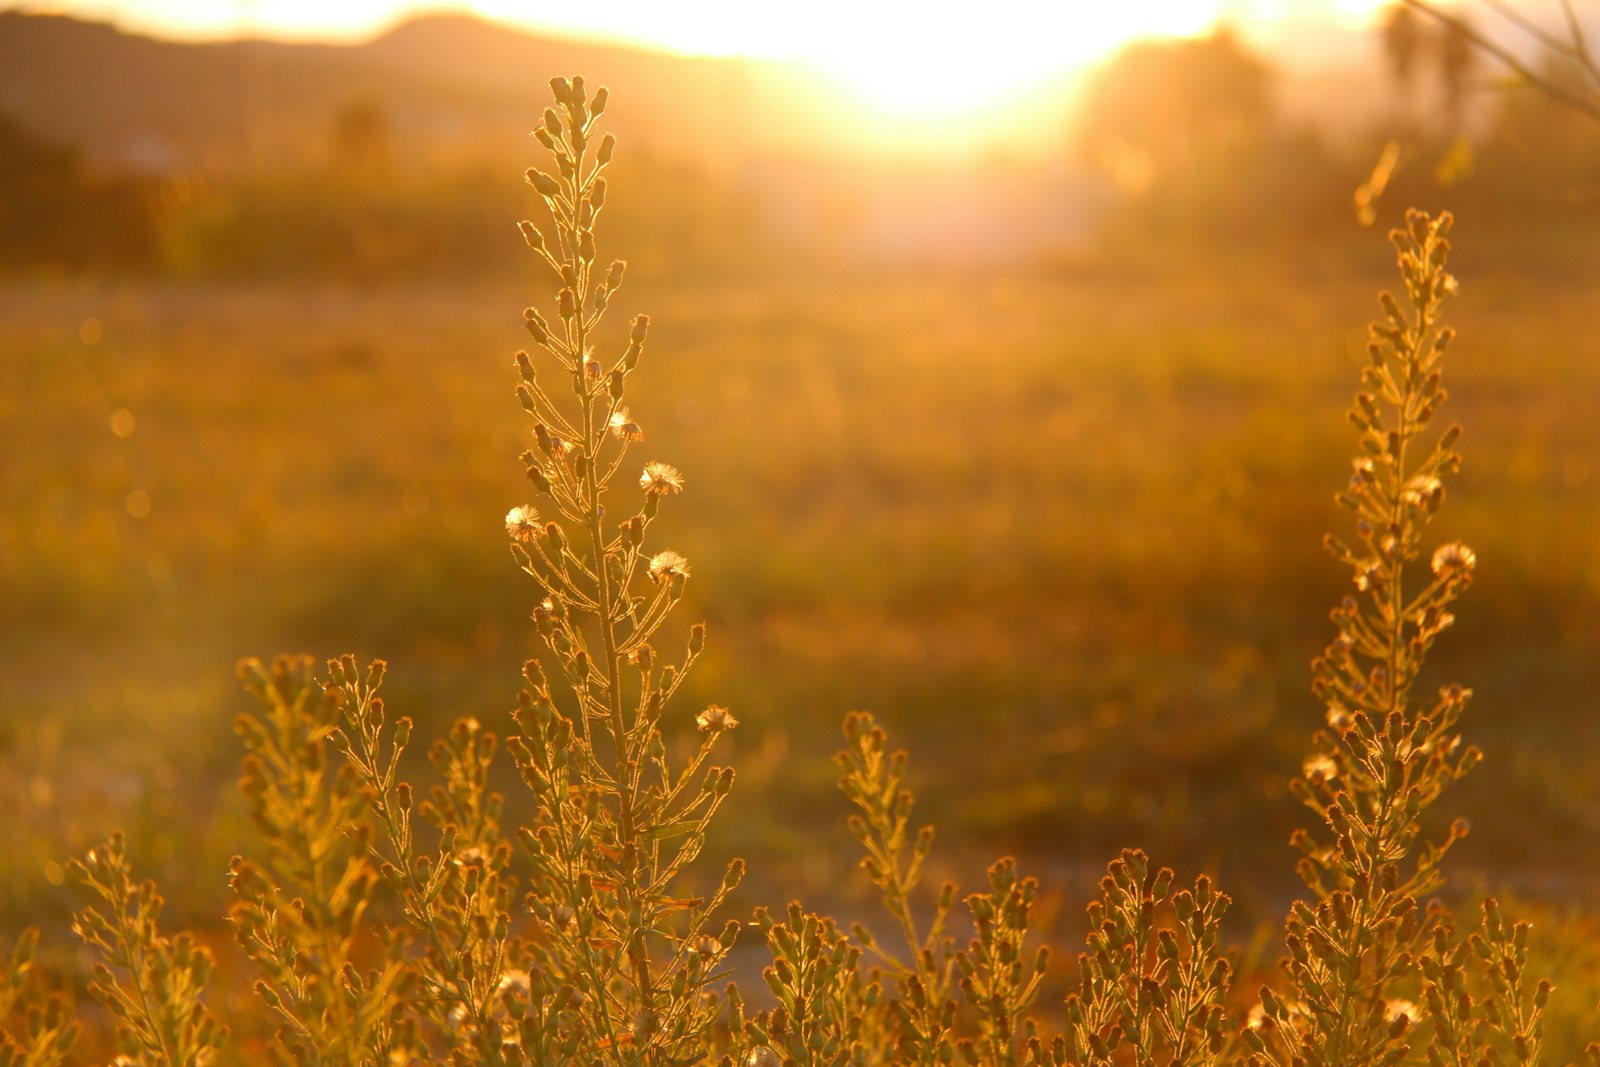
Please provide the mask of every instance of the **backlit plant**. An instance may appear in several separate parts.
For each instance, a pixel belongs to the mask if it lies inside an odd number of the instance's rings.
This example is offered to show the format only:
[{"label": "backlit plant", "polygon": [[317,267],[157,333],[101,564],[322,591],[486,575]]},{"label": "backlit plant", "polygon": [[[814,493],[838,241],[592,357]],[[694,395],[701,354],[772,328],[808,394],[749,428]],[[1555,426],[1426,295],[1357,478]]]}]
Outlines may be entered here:
[{"label": "backlit plant", "polygon": [[[646,433],[627,404],[649,332],[644,315],[615,332],[605,322],[625,276],[620,259],[602,267],[597,236],[615,141],[596,132],[608,95],[559,77],[536,135],[551,163],[526,175],[549,217],[518,228],[553,280],[554,306],[523,312],[535,352],[514,359],[533,445],[520,457],[536,498],[506,515],[511,554],[525,574],[540,657],[527,662],[505,749],[522,788],[509,799],[491,786],[501,733],[463,718],[428,753],[438,780],[423,797],[406,777],[412,720],[391,717],[381,694],[386,665],[334,659],[320,676],[307,658],[240,665],[259,710],[238,721],[246,749],[240,788],[261,842],[231,864],[232,930],[254,970],[255,1012],[228,1004],[232,1038],[205,993],[213,956],[193,935],[163,933],[156,887],[135,881],[120,837],[93,851],[73,871],[94,897],[74,926],[102,962],[88,990],[108,1009],[117,1064],[291,1063],[346,1064],[888,1065],[1357,1065],[1537,1063],[1549,986],[1527,975],[1529,929],[1486,902],[1478,930],[1462,938],[1445,906],[1427,899],[1441,884],[1440,862],[1465,825],[1428,837],[1423,813],[1479,756],[1456,732],[1470,693],[1456,685],[1419,696],[1422,664],[1475,570],[1473,551],[1456,542],[1429,547],[1424,536],[1458,464],[1456,427],[1430,437],[1441,404],[1449,218],[1412,214],[1396,236],[1404,301],[1385,296],[1352,417],[1361,446],[1341,501],[1355,514],[1355,540],[1329,542],[1355,587],[1333,612],[1337,635],[1313,668],[1327,721],[1293,786],[1316,825],[1294,838],[1309,895],[1288,914],[1280,979],[1252,995],[1234,987],[1239,961],[1222,936],[1229,899],[1205,874],[1186,884],[1133,849],[1110,862],[1076,963],[1063,964],[1029,932],[1038,884],[1002,858],[979,893],[922,886],[934,830],[913,825],[906,757],[866,713],[847,716],[839,784],[892,937],[809,913],[799,904],[753,916],[770,955],[761,1007],[728,982],[738,921],[724,913],[742,863],[709,877],[692,871],[734,778],[712,758],[735,713],[675,700],[707,641],[703,623],[663,636],[691,573],[689,561],[651,537],[662,507],[686,488],[677,468],[637,453]],[[0,1065],[65,1063],[80,1029],[34,961],[35,934],[23,934],[0,967]]]}]

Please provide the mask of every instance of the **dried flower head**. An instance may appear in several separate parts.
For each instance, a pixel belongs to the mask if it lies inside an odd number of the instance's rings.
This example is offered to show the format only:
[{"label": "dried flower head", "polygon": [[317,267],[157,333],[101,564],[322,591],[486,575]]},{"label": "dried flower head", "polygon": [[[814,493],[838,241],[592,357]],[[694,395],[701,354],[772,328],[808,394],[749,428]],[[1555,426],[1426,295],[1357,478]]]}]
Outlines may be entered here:
[{"label": "dried flower head", "polygon": [[1475,553],[1471,548],[1460,542],[1451,542],[1439,547],[1433,555],[1431,563],[1433,573],[1442,578],[1458,573],[1467,573],[1472,571],[1477,563]]},{"label": "dried flower head", "polygon": [[701,730],[714,734],[731,730],[738,726],[738,721],[727,708],[719,705],[710,705],[696,716],[697,724]]},{"label": "dried flower head", "polygon": [[650,462],[644,469],[640,479],[640,485],[648,494],[663,495],[681,492],[683,487],[683,476],[675,467],[659,462]]},{"label": "dried flower head", "polygon": [[1403,1017],[1410,1023],[1414,1024],[1420,1021],[1421,1015],[1416,1005],[1410,1000],[1399,998],[1387,1000],[1385,1007],[1385,1020],[1393,1022]]},{"label": "dried flower head", "polygon": [[540,531],[539,517],[536,509],[527,505],[521,505],[511,509],[506,515],[505,522],[507,533],[515,542],[528,543],[534,541]]},{"label": "dried flower head", "polygon": [[653,557],[649,562],[648,571],[651,578],[659,583],[673,579],[684,579],[690,576],[691,571],[688,561],[679,553],[669,550],[664,550]]},{"label": "dried flower head", "polygon": [[1419,474],[1408,481],[1402,495],[1405,502],[1418,506],[1426,505],[1430,500],[1436,501],[1442,493],[1442,483],[1439,478],[1430,474]]},{"label": "dried flower head", "polygon": [[485,850],[477,846],[472,846],[460,852],[453,860],[455,865],[462,868],[477,867],[481,868],[487,865],[489,857]]},{"label": "dried flower head", "polygon": [[1331,728],[1341,733],[1349,729],[1353,724],[1353,719],[1348,709],[1341,703],[1334,701],[1327,706],[1326,721]]},{"label": "dried flower head", "polygon": [[1318,784],[1334,780],[1338,775],[1338,768],[1336,763],[1331,757],[1321,754],[1317,754],[1305,759],[1302,769],[1306,779],[1314,784]]},{"label": "dried flower head", "polygon": [[501,995],[510,995],[518,997],[526,997],[531,989],[531,979],[527,971],[518,969],[512,969],[503,974],[498,984],[497,993]]},{"label": "dried flower head", "polygon": [[613,412],[609,420],[609,427],[612,434],[621,439],[628,441],[642,441],[644,437],[641,427],[633,420],[627,408],[620,408]]}]

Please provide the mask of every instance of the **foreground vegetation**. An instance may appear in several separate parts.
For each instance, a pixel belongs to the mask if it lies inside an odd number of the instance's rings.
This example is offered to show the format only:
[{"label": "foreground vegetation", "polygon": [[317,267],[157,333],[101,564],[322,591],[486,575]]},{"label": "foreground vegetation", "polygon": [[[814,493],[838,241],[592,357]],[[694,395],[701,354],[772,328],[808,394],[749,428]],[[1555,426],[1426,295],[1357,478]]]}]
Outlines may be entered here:
[{"label": "foreground vegetation", "polygon": [[[729,508],[728,524],[743,534],[744,548],[705,556],[688,532],[675,543],[697,562],[705,557],[737,580],[742,575],[751,594],[713,621],[714,634],[749,629],[802,643],[807,636],[827,635],[815,659],[832,658],[834,678],[858,677],[892,655],[906,665],[887,674],[889,681],[942,692],[938,706],[964,712],[964,721],[928,724],[932,748],[954,752],[951,769],[969,767],[978,752],[980,768],[1008,766],[1030,772],[1025,780],[1049,782],[1025,757],[1019,765],[1014,737],[1039,736],[1048,721],[1053,750],[1034,756],[1060,760],[1084,754],[1088,766],[1097,756],[1128,744],[1150,746],[1122,754],[1122,765],[1101,769],[1103,791],[1119,774],[1138,786],[1159,774],[1152,757],[1189,774],[1152,801],[1148,792],[1130,803],[1153,805],[1142,817],[1137,810],[1118,819],[1100,817],[1092,830],[1078,820],[1106,812],[1105,799],[1069,785],[991,798],[989,812],[962,801],[967,817],[977,826],[1017,818],[1043,839],[1060,825],[1042,821],[1053,816],[1095,845],[1096,835],[1161,828],[1174,839],[1211,820],[1202,805],[1216,780],[1238,775],[1237,758],[1254,750],[1264,777],[1281,765],[1283,736],[1301,731],[1294,726],[1280,734],[1276,673],[1301,650],[1289,648],[1279,660],[1262,662],[1259,642],[1279,619],[1302,613],[1309,596],[1338,601],[1336,582],[1298,579],[1285,589],[1282,578],[1302,568],[1261,551],[1272,543],[1308,532],[1325,518],[1310,503],[1321,494],[1293,483],[1301,475],[1282,454],[1251,453],[1253,464],[1240,465],[1227,447],[1263,432],[1337,463],[1332,437],[1312,439],[1298,418],[1272,412],[1306,410],[1287,398],[1326,399],[1344,376],[1336,366],[1312,372],[1282,359],[1243,365],[1221,347],[1150,352],[1130,366],[1115,346],[1085,344],[1084,358],[1069,368],[1060,366],[1059,353],[1017,345],[1016,373],[997,381],[991,367],[967,363],[977,338],[993,345],[995,330],[1028,329],[1048,314],[1020,297],[1027,290],[998,288],[970,299],[973,335],[950,336],[947,330],[936,347],[901,341],[902,348],[862,358],[862,340],[886,317],[897,326],[942,321],[939,300],[889,291],[885,298],[842,305],[855,311],[831,327],[843,352],[824,353],[824,359],[782,361],[780,352],[767,382],[739,359],[719,360],[711,372],[694,366],[656,364],[656,404],[663,395],[677,399],[678,409],[665,422],[669,444],[687,444],[711,425],[747,431],[739,440],[774,441],[770,450],[754,448],[743,461],[722,462],[721,482],[691,483],[719,525]],[[409,799],[402,801],[400,779],[411,772],[392,763],[372,691],[378,677],[342,662],[336,669],[334,690],[344,696],[322,705],[304,667],[292,661],[252,674],[265,711],[252,731],[252,762],[245,795],[257,822],[280,844],[263,877],[235,867],[239,906],[234,912],[251,953],[265,966],[267,1004],[277,1008],[299,1042],[299,1056],[321,1055],[333,1063],[351,1058],[351,1048],[402,1050],[444,1035],[489,1061],[506,1054],[503,1037],[516,1032],[523,1048],[545,1050],[535,1061],[584,1056],[627,1061],[643,1048],[696,1047],[706,1034],[737,1049],[753,1064],[785,1047],[802,1063],[822,1045],[853,1042],[871,1058],[898,1041],[903,1056],[937,1061],[963,1033],[978,1060],[1005,1063],[1021,1047],[1028,1028],[1020,1021],[1051,972],[1043,960],[1035,973],[1021,964],[1019,924],[1030,910],[1036,891],[1005,864],[992,871],[991,892],[973,904],[979,939],[972,953],[961,958],[951,952],[936,921],[932,932],[915,918],[930,902],[909,897],[914,880],[902,840],[905,811],[889,803],[900,765],[884,758],[882,735],[866,719],[851,719],[847,766],[848,791],[862,810],[861,831],[876,859],[875,880],[918,950],[908,956],[883,949],[888,969],[880,1014],[865,1008],[873,994],[852,976],[858,947],[879,945],[857,934],[855,949],[828,926],[794,913],[785,924],[765,920],[776,960],[774,991],[783,1013],[752,1018],[748,1028],[713,1029],[708,1006],[698,1006],[691,994],[705,985],[731,948],[731,930],[707,924],[704,914],[718,902],[720,891],[702,874],[697,892],[664,895],[659,869],[647,881],[654,895],[629,901],[626,885],[640,885],[641,840],[653,856],[663,841],[697,837],[723,786],[719,777],[691,818],[668,818],[653,810],[654,823],[639,824],[625,814],[655,794],[629,792],[640,788],[640,757],[657,750],[652,715],[632,719],[617,706],[618,678],[584,681],[590,669],[572,658],[586,631],[550,610],[537,626],[561,651],[558,633],[569,647],[547,667],[579,680],[600,713],[576,721],[596,724],[599,740],[572,749],[566,740],[540,760],[536,741],[573,712],[572,699],[550,696],[550,681],[531,668],[522,729],[535,747],[521,750],[523,775],[536,789],[552,789],[555,751],[578,752],[582,759],[561,773],[603,786],[589,798],[580,789],[567,812],[562,802],[542,806],[559,839],[563,818],[590,828],[596,852],[569,858],[564,868],[537,864],[516,870],[543,888],[534,903],[535,929],[542,932],[520,950],[501,940],[509,935],[493,917],[508,898],[509,858],[496,845],[497,806],[485,800],[488,784],[474,769],[489,743],[481,728],[459,727],[435,759],[451,786],[435,800],[430,813],[459,829],[437,860],[425,862],[409,837]],[[399,635],[392,620],[411,605],[385,603],[418,543],[403,536],[407,521],[437,527],[441,513],[465,530],[479,525],[470,520],[476,511],[451,494],[471,495],[444,479],[424,481],[431,460],[428,432],[440,432],[439,414],[458,402],[433,387],[456,373],[432,379],[426,369],[413,369],[410,386],[418,390],[415,410],[435,416],[424,432],[406,426],[401,434],[366,434],[389,448],[398,508],[353,499],[342,513],[337,510],[301,515],[303,499],[273,497],[291,489],[309,497],[335,487],[293,487],[288,478],[257,496],[254,483],[245,492],[254,528],[222,529],[220,543],[207,545],[219,570],[259,565],[256,553],[271,529],[274,541],[334,553],[349,542],[348,529],[373,530],[391,539],[398,556],[365,561],[367,572],[350,575],[336,561],[326,573],[342,584],[330,592],[275,589],[261,582],[235,605],[224,600],[215,607],[249,617],[259,613],[285,620],[285,627],[311,630],[330,604],[360,605],[354,614],[370,614],[365,631],[357,622],[357,636],[376,645]],[[1198,920],[1172,929],[1175,967],[1148,974],[1104,971],[1078,991],[1076,1015],[1068,1014],[1059,1055],[1096,1055],[1095,1040],[1110,1041],[1116,1031],[1142,1046],[1141,1055],[1152,1055],[1163,1033],[1185,1048],[1197,1039],[1208,1055],[1220,1053],[1232,1040],[1247,1006],[1224,996],[1227,968],[1221,961],[1218,933],[1225,904],[1209,887],[1174,893],[1135,853],[1124,855],[1112,877],[1100,908],[1114,921],[1102,950],[1116,959],[1122,938],[1157,936],[1137,904],[1147,893],[1155,903],[1170,898],[1175,908],[1197,908]],[[1331,1016],[1316,1011],[1307,983],[1316,984],[1313,971],[1294,971],[1295,1001],[1262,997],[1259,1017],[1343,1063],[1361,1042],[1360,1060],[1374,1059],[1407,1040],[1405,1031],[1420,1019],[1425,996],[1414,983],[1424,979],[1447,991],[1457,951],[1446,937],[1435,955],[1439,975],[1385,975],[1383,967],[1416,967],[1416,956],[1402,962],[1396,946],[1422,947],[1417,938],[1437,926],[1439,916],[1393,929],[1381,918],[1426,888],[1431,866],[1417,873],[1422,882],[1388,885],[1378,873],[1356,871],[1362,882],[1341,882],[1341,875],[1320,885],[1332,911],[1297,916],[1301,944],[1320,944],[1314,930],[1345,920],[1337,902],[1357,892],[1354,912],[1368,926],[1352,935],[1378,939],[1371,944],[1360,939],[1355,978],[1366,975],[1359,999],[1347,980],[1346,990],[1328,992]],[[549,427],[559,425],[529,384],[528,403],[540,413],[547,430],[532,463],[556,491],[556,507],[571,525],[560,535],[519,520],[513,532],[524,552],[547,549],[561,574],[524,557],[545,589],[561,595],[560,579],[581,583],[565,592],[570,604],[592,603],[602,618],[611,616],[600,591],[609,570],[598,568],[587,579],[580,577],[584,559],[599,558],[605,546],[593,530],[599,486],[572,455],[592,455],[607,427],[589,412],[556,436],[582,446],[551,444]],[[1108,650],[1124,649],[1095,683],[1102,691],[1125,692],[1128,680],[1148,678],[1152,666],[1173,653],[1186,653],[1195,663],[1210,663],[1189,675],[1155,682],[1153,692],[1139,692],[1134,720],[1148,729],[1146,738],[1130,737],[1127,710],[1101,703],[1087,735],[1080,723],[1060,722],[1061,695],[1018,692],[1002,679],[1015,663],[1043,662],[1071,641],[1087,648],[1079,672]],[[96,577],[80,560],[82,540],[53,540],[46,531],[11,530],[9,536],[38,550],[36,577],[17,585],[29,600],[12,601],[20,619],[42,619],[48,632],[51,608],[63,613],[55,625],[71,630],[86,621],[70,617],[75,605],[84,602],[74,585]],[[428,640],[420,651],[442,666],[487,647],[492,660],[496,631],[475,631],[469,621],[483,609],[473,596],[461,596],[456,573],[429,575],[422,563],[424,588],[430,580],[440,594],[433,615],[423,615]],[[338,390],[354,396],[356,408],[380,406],[358,392],[381,384],[372,368],[394,357],[353,346],[308,364],[326,390],[307,402],[303,387],[281,384],[283,404],[326,404],[330,416],[340,404]],[[415,977],[392,937],[388,962],[357,937],[365,893],[377,896],[379,913],[393,906],[395,891],[404,913],[419,924],[418,946],[432,946],[431,962]],[[753,761],[759,779],[772,774],[781,755],[780,685],[739,686],[748,700],[735,704],[741,734],[755,726],[765,730]],[[1328,794],[1317,800],[1316,790],[1331,783],[1388,789],[1382,771],[1361,771],[1359,745],[1332,747],[1318,756],[1329,765],[1307,763],[1308,786],[1320,810],[1327,810]],[[665,607],[693,595],[682,591],[687,572],[669,554],[643,552],[636,540],[643,529],[615,543],[623,574],[648,560],[655,584],[642,584]],[[203,512],[162,519],[167,494],[125,495],[120,491],[150,471],[139,471],[150,455],[129,447],[125,484],[108,493],[132,521],[193,523]],[[165,1024],[151,1024],[143,1042],[169,1050],[173,1041],[208,1047],[216,1037],[200,1016],[182,1011],[188,993],[169,987],[173,1015]],[[911,391],[938,377],[942,432],[907,433],[907,422],[883,405],[908,403]],[[145,573],[153,586],[170,589],[175,583],[204,580],[203,560],[163,556],[158,542],[141,546]],[[1110,535],[1092,516],[1112,513],[1126,500],[1162,512],[1176,528],[1156,534],[1114,527]],[[88,868],[114,901],[150,900],[124,879],[123,852],[98,848]],[[1539,523],[1562,523],[1559,507],[1552,517],[1525,510],[1517,531],[1530,570],[1547,572],[1562,565],[1545,553]],[[1113,432],[1121,422],[1120,395],[1136,395],[1148,406],[1166,400],[1187,419],[1141,421],[1137,430]],[[758,324],[757,337],[783,337],[771,310],[719,302],[712,314],[702,313],[707,330],[747,315]],[[1125,326],[1100,307],[1083,319],[1087,329],[1108,331],[1113,341],[1150,331],[1148,307],[1129,303],[1130,320]],[[107,594],[98,603],[116,604],[120,596],[127,610],[144,610],[138,604],[148,587],[112,566],[100,575]],[[365,781],[365,793],[317,776],[332,737]],[[1222,730],[1184,703],[1197,687],[1229,710],[1256,704],[1245,720]],[[706,661],[716,676],[682,683],[681,701],[689,709],[701,707],[710,694],[723,700],[718,683],[733,673],[727,659]],[[845,530],[879,555],[909,554],[924,570],[895,572],[879,565],[871,554],[853,560],[834,546]],[[772,525],[740,529],[737,497],[754,484],[767,486],[775,512],[752,518]],[[1508,1038],[1529,1027],[1533,987],[1494,991],[1513,1022],[1503,1027]],[[563,934],[592,899],[614,900],[628,905],[594,913],[611,931],[597,936]],[[171,402],[183,404],[182,389],[192,389],[197,403],[216,403],[218,385],[195,366],[177,384]],[[1515,933],[1492,922],[1485,928],[1485,952],[1501,952],[1516,963],[1522,981]],[[619,387],[603,372],[592,380],[581,362],[569,368],[588,387],[598,411],[612,407],[606,398]],[[118,404],[109,415],[117,439],[144,445],[134,408]],[[622,864],[620,870],[600,875],[618,896],[602,891],[598,898],[570,879],[573,871]],[[314,798],[321,825],[308,824],[274,799],[298,790]],[[364,870],[360,847],[369,839],[393,867],[383,868],[382,890]],[[641,709],[657,688],[678,689],[679,677],[663,683],[651,661],[632,665],[642,671]],[[923,631],[898,650],[891,646],[909,627],[880,626],[886,616],[915,613]],[[103,933],[114,955],[144,937],[151,945],[161,944],[139,927]],[[1259,804],[1258,797],[1236,798],[1237,809],[1224,809],[1240,836],[1258,836],[1244,811]],[[1558,643],[1547,640],[1540,648],[1558,670],[1581,672],[1581,647],[1565,660]],[[1270,303],[1288,306],[1287,318],[1317,317],[1316,307],[1295,309],[1295,297],[1280,285],[1266,290]],[[103,359],[105,355],[104,323],[80,323],[78,341]],[[1224,439],[1217,454],[1195,459],[1193,443],[1216,439],[1219,428],[1240,421],[1236,440]],[[1398,368],[1428,358],[1416,345],[1426,331],[1419,326],[1392,357]],[[1238,862],[1229,842],[1207,842],[1208,855],[1179,857],[1187,862]],[[1442,273],[1409,280],[1429,316]],[[163,973],[189,975],[199,958],[184,948],[162,949],[174,969]],[[1030,491],[1064,485],[1070,492],[1032,496],[1026,513],[1007,508],[1020,485]],[[583,994],[576,1001],[553,986],[546,996],[522,999],[537,981],[565,981]],[[1402,729],[1447,730],[1456,697],[1444,706],[1445,719],[1409,719]],[[1255,626],[1240,630],[1241,594],[1266,608]],[[970,1015],[946,1016],[946,1000],[957,999],[957,985],[969,990]],[[571,466],[572,489],[562,490],[543,464],[560,461]],[[932,493],[943,520],[907,528],[906,516],[925,513]],[[645,500],[671,497],[674,479],[658,471]],[[354,844],[331,844],[352,817],[367,822]],[[1383,995],[1393,983],[1411,982],[1412,1011],[1391,1008],[1405,997]],[[581,334],[553,345],[571,363],[587,346]],[[1427,252],[1427,269],[1442,271],[1429,229],[1413,237]],[[1560,470],[1560,480],[1576,493],[1589,476],[1580,466]],[[777,400],[803,395],[807,402],[797,411],[759,402],[758,389]],[[1371,830],[1367,839],[1413,834],[1408,820]],[[806,706],[840,706],[851,698],[797,689],[812,699]],[[1058,599],[1081,606],[1082,616],[1039,610],[1041,602]],[[1404,739],[1415,754],[1446,748],[1436,737]],[[526,613],[527,604],[508,596],[505,633]],[[1006,720],[981,713],[1003,705],[1038,708]],[[589,630],[591,645],[620,655],[625,646]],[[760,549],[778,538],[793,554],[776,566],[772,553]],[[189,474],[197,480],[213,477],[211,449]],[[139,1031],[139,998],[113,1002],[128,1009],[132,1031]],[[504,485],[491,468],[476,471],[479,488]],[[297,445],[311,455],[326,455],[323,438],[309,438]],[[1389,480],[1391,503],[1409,490],[1411,478]],[[1406,774],[1424,773],[1430,761],[1400,757]],[[327,900],[327,907],[307,910],[288,904],[297,893],[300,900]],[[604,1033],[606,1043],[578,1048],[563,1043]],[[39,806],[38,773],[26,780],[27,800]],[[294,857],[332,847],[308,870]],[[783,467],[773,468],[778,442],[793,442]],[[282,458],[267,457],[266,471],[299,469]],[[571,917],[550,910],[549,900],[570,898]],[[106,542],[127,554],[119,530],[103,530]],[[265,446],[297,460],[295,441]],[[659,751],[677,753],[675,732],[669,729]],[[535,1019],[526,1014],[527,1003],[550,1010],[550,1018]],[[16,745],[50,746],[37,730]],[[582,535],[596,543],[564,556],[561,543],[582,545]],[[1381,746],[1383,738],[1356,731],[1356,742]],[[1428,1026],[1456,1017],[1429,1008]],[[1278,850],[1282,834],[1263,834],[1269,850]],[[845,1020],[865,1018],[860,1031],[845,1033]],[[617,663],[616,655],[586,654],[588,661]],[[11,852],[18,861],[35,861],[26,846]],[[414,1030],[406,1019],[431,1019],[434,1026]],[[789,887],[782,868],[766,884]],[[626,418],[615,441],[623,445],[631,435]],[[1542,498],[1549,491],[1542,479],[1528,491]],[[552,329],[530,318],[536,339]],[[257,372],[263,391],[270,397],[271,376]],[[1494,1035],[1460,1027],[1463,1039]],[[1174,1002],[1183,1005],[1184,1020],[1169,1018]],[[548,842],[541,841],[531,856],[550,856]],[[456,962],[458,944],[472,947],[464,962]],[[128,383],[106,378],[108,390],[128,389]],[[334,472],[334,479],[357,480],[359,472]],[[42,362],[30,368],[47,378],[53,370]],[[312,944],[301,963],[292,946]],[[237,399],[256,409],[261,393]],[[689,925],[678,930],[671,918],[681,912]],[[869,697],[882,680],[860,683]],[[1269,484],[1240,482],[1247,471]],[[161,464],[163,474],[182,467],[168,459]],[[1208,598],[1196,591],[1206,587],[1226,593]],[[803,618],[795,636],[798,604],[812,619]],[[1437,629],[1440,604],[1425,629]],[[360,969],[346,972],[345,962],[360,959]],[[249,1014],[248,1004],[229,1005],[236,1013]],[[286,611],[284,599],[307,598]],[[1045,1045],[1034,1054],[1060,1058]],[[753,663],[766,666],[756,643]],[[509,427],[507,436],[523,437],[525,430]],[[1048,684],[1062,685],[1063,675],[1050,676]],[[329,989],[343,988],[347,1005]],[[642,621],[652,626],[660,620],[648,613]],[[1046,451],[1036,441],[1063,445]],[[1477,429],[1478,410],[1466,416]],[[767,651],[767,664],[784,650]],[[693,656],[700,638],[689,635]],[[1582,440],[1582,428],[1572,428],[1573,439]],[[942,663],[938,678],[928,661]],[[1091,620],[1095,634],[1079,632]],[[71,522],[70,506],[57,512]],[[1017,636],[1029,643],[1006,647]],[[1241,986],[1241,995],[1250,999],[1254,991]]]}]

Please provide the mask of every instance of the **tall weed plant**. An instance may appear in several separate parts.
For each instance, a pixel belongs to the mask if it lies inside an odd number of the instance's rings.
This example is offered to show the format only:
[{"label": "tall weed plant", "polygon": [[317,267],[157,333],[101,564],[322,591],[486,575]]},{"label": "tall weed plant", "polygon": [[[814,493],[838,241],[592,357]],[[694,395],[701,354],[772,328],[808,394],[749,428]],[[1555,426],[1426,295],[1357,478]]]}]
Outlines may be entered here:
[{"label": "tall weed plant", "polygon": [[[228,924],[254,971],[253,1009],[210,990],[213,954],[195,935],[164,930],[157,887],[138,880],[119,836],[72,867],[87,896],[73,929],[99,961],[87,990],[105,1010],[74,1018],[68,989],[36,964],[37,933],[17,937],[0,965],[0,1065],[56,1065],[109,1036],[118,1066],[275,1061],[294,1064],[888,1065],[1455,1065],[1539,1063],[1550,985],[1528,971],[1530,929],[1489,900],[1469,925],[1436,900],[1445,856],[1466,825],[1431,834],[1430,808],[1480,757],[1457,730],[1471,692],[1456,684],[1425,692],[1422,669],[1477,565],[1470,547],[1426,539],[1457,466],[1458,426],[1436,431],[1443,390],[1450,217],[1412,213],[1395,235],[1402,295],[1385,295],[1350,418],[1359,439],[1350,477],[1337,499],[1353,514],[1353,536],[1328,543],[1352,575],[1352,592],[1333,608],[1334,638],[1313,666],[1313,686],[1327,712],[1293,788],[1310,817],[1294,840],[1307,893],[1288,912],[1277,979],[1248,991],[1221,930],[1230,899],[1204,874],[1189,883],[1132,849],[1110,861],[1076,962],[1061,961],[1029,931],[1038,885],[1003,858],[974,893],[924,884],[935,832],[914,820],[906,757],[865,712],[846,717],[839,778],[865,873],[887,913],[883,936],[791,905],[743,923],[726,904],[743,864],[705,873],[700,852],[735,783],[716,751],[739,720],[727,707],[685,707],[680,691],[709,638],[704,624],[675,621],[692,564],[657,538],[657,523],[687,488],[683,474],[650,453],[629,404],[650,332],[647,317],[607,330],[626,265],[601,259],[597,235],[615,142],[597,131],[608,93],[560,77],[536,135],[549,160],[526,174],[548,217],[519,226],[555,284],[554,302],[522,313],[533,346],[514,360],[533,446],[521,455],[532,498],[507,513],[506,530],[543,653],[527,663],[507,738],[474,719],[461,719],[428,752],[436,779],[420,788],[402,774],[414,727],[383,701],[384,664],[286,658],[239,667],[258,709],[238,720],[246,751],[239,785],[258,840],[231,864]],[[729,980],[736,939],[748,928],[765,944],[765,989],[757,1007]],[[525,792],[507,799],[489,784],[502,747]],[[270,1052],[228,1034],[275,1030]],[[1042,1002],[1064,980],[1064,1001]]]}]

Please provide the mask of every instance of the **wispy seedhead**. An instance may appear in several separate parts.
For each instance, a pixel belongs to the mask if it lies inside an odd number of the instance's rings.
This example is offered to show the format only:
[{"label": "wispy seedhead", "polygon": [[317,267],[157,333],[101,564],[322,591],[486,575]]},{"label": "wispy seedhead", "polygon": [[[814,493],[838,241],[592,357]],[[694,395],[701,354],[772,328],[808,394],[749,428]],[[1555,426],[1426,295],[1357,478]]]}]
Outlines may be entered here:
[{"label": "wispy seedhead", "polygon": [[542,530],[537,510],[528,505],[519,505],[508,512],[505,521],[506,530],[513,541],[524,544],[533,542]]},{"label": "wispy seedhead", "polygon": [[1431,562],[1431,569],[1436,576],[1446,580],[1462,578],[1476,568],[1476,555],[1472,549],[1460,542],[1452,542],[1441,546],[1434,552]]},{"label": "wispy seedhead", "polygon": [[613,435],[621,439],[633,442],[643,441],[644,437],[643,431],[631,416],[627,408],[619,408],[611,414],[608,424]]},{"label": "wispy seedhead", "polygon": [[716,734],[731,730],[738,726],[738,721],[727,708],[719,705],[710,705],[696,716],[696,722],[700,730],[712,734]]},{"label": "wispy seedhead", "polygon": [[690,565],[686,558],[674,551],[664,550],[651,558],[648,567],[648,572],[652,580],[660,583],[683,580],[690,576]]},{"label": "wispy seedhead", "polygon": [[639,480],[640,487],[650,494],[656,496],[662,496],[679,493],[683,490],[683,476],[676,468],[664,463],[650,462],[644,469]]}]

